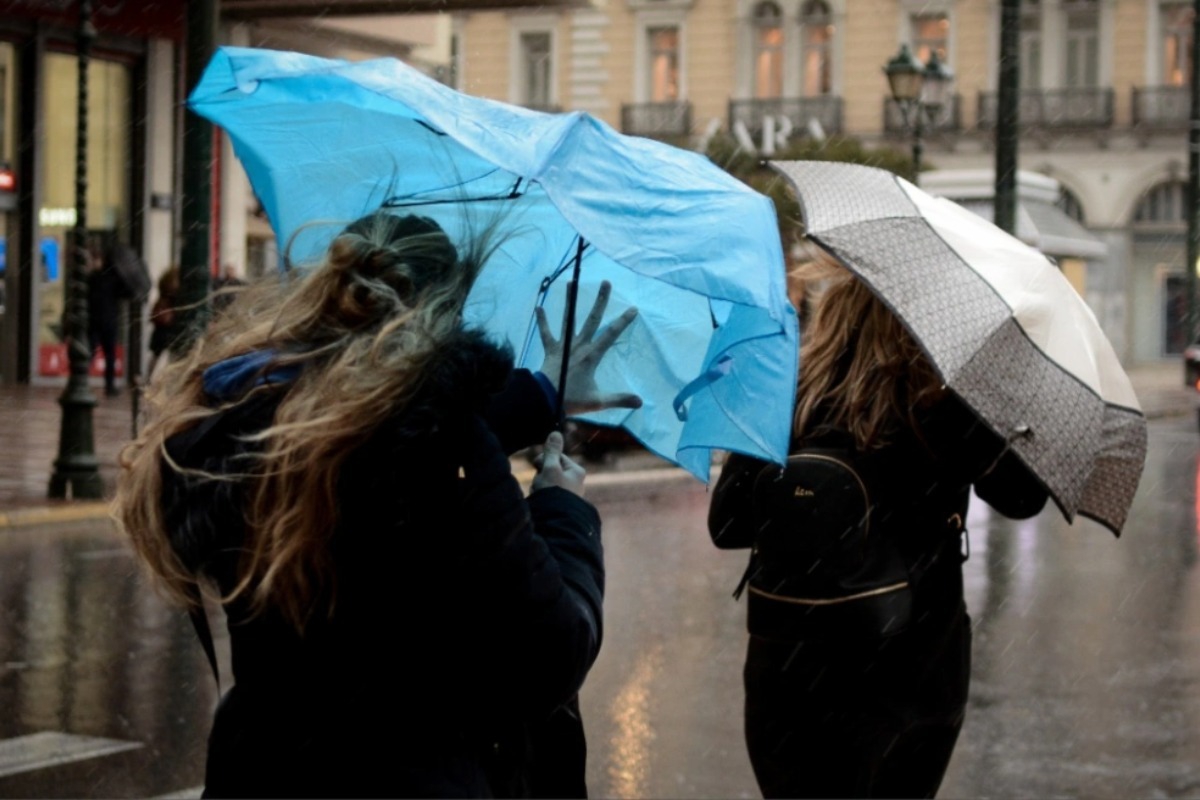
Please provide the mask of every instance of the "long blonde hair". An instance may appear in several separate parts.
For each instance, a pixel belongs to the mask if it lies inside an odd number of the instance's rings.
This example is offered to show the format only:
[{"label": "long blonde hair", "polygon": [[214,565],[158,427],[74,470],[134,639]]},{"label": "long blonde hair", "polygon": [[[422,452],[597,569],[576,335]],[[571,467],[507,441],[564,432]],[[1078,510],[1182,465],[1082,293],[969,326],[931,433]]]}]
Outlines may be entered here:
[{"label": "long blonde hair", "polygon": [[897,317],[878,299],[866,285],[826,253],[808,241],[800,262],[789,270],[788,278],[792,296],[802,298],[807,307],[799,310],[807,321],[802,335],[801,364],[792,434],[797,440],[813,433],[818,422],[849,431],[859,449],[864,450],[886,446],[901,427],[907,426],[919,435],[916,414],[942,395],[943,384],[927,358]]},{"label": "long blonde hair", "polygon": [[[228,407],[207,401],[202,376],[208,367],[239,355],[267,351],[274,354],[262,372],[289,367],[299,371],[267,428],[247,438],[260,446],[248,475],[203,475],[206,480],[247,480],[246,541],[235,586],[222,601],[247,595],[254,614],[273,606],[300,631],[317,606],[332,612],[335,584],[329,541],[338,520],[336,491],[340,467],[350,453],[420,390],[422,379],[441,342],[461,328],[461,310],[483,264],[495,249],[495,221],[478,234],[466,252],[459,252],[436,224],[426,218],[376,213],[351,224],[336,237],[319,266],[302,274],[290,273],[268,283],[243,290],[183,361],[168,367],[149,397],[156,418],[120,453],[120,474],[113,514],[140,558],[175,601],[194,604],[202,581],[181,562],[165,527],[161,498],[163,469],[185,470],[167,455],[166,440]],[[249,393],[273,390],[261,385]]]}]

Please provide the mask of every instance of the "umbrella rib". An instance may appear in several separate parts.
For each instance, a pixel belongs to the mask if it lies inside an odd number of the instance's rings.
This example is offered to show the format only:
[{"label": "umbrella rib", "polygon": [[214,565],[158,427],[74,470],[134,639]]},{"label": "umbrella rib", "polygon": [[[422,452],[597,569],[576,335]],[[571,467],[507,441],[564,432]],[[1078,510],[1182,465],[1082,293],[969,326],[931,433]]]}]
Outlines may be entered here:
[{"label": "umbrella rib", "polygon": [[[575,245],[574,239],[571,245],[563,255],[558,265],[540,283],[537,299],[534,308],[543,306],[549,290],[553,284],[567,269],[573,263],[575,256],[572,252]],[[524,365],[532,342],[535,324],[531,318],[526,334],[524,343],[517,364]],[[583,245],[585,249],[589,246],[585,241]]]},{"label": "umbrella rib", "polygon": [[387,208],[404,208],[418,206],[515,199],[522,197],[524,193],[521,188],[523,177],[517,177],[507,193],[490,195],[466,196],[451,198],[439,198],[426,200],[414,199],[423,194],[431,194],[435,192],[447,191],[463,187],[475,181],[482,180],[501,171],[498,167],[476,177],[426,192],[403,195],[394,195],[384,200],[380,207]]}]

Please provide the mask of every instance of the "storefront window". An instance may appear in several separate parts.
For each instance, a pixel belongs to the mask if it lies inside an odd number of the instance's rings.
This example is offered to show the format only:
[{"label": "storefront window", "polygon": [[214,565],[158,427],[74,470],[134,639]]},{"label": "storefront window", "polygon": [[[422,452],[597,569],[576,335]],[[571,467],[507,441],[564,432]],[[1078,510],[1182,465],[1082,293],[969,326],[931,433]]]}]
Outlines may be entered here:
[{"label": "storefront window", "polygon": [[[61,328],[67,258],[67,234],[76,225],[75,200],[75,168],[76,160],[78,61],[74,55],[51,53],[45,57],[44,83],[45,133],[42,170],[42,206],[39,210],[41,269],[37,282],[38,329],[36,335],[38,374],[45,377],[67,374]],[[132,80],[130,70],[125,64],[93,59],[88,68],[87,223],[89,230],[116,237],[121,226],[128,226],[130,209],[130,121]]]}]

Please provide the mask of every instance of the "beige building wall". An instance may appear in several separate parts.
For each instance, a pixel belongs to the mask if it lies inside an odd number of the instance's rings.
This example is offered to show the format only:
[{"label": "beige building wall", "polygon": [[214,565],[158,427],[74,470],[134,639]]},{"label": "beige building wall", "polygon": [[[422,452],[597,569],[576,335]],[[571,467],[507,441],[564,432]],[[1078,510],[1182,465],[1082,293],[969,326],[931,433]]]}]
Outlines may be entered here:
[{"label": "beige building wall", "polygon": [[625,0],[609,0],[606,6],[609,12],[610,25],[605,32],[609,51],[605,64],[605,70],[610,78],[605,93],[605,109],[596,115],[619,130],[621,125],[621,107],[623,103],[632,102],[634,97],[635,19]]},{"label": "beige building wall", "polygon": [[[1163,274],[1139,275],[1130,220],[1144,192],[1161,181],[1177,178],[1186,153],[1183,129],[1133,130],[1132,89],[1159,84],[1159,0],[1100,0],[1096,3],[1100,86],[1113,90],[1114,118],[1111,127],[1067,127],[1050,118],[1044,126],[1022,130],[1018,162],[1022,168],[1053,176],[1079,203],[1087,225],[1111,248],[1108,258],[1067,264],[1066,269],[1086,295],[1123,359],[1155,359],[1162,312],[1153,299],[1163,294]],[[593,0],[592,6],[563,13],[555,44],[559,103],[566,109],[582,108],[620,130],[622,106],[647,100],[638,83],[646,26],[656,20],[681,25],[681,98],[692,105],[692,135],[727,125],[730,99],[752,97],[749,80],[752,39],[749,20],[757,0]],[[827,0],[836,29],[832,49],[834,94],[842,99],[842,131],[871,145],[908,148],[908,134],[883,135],[883,109],[889,91],[883,68],[908,38],[911,14],[946,12],[949,17],[949,65],[956,75],[952,90],[959,98],[961,131],[926,136],[925,163],[935,169],[986,170],[994,165],[993,135],[978,128],[979,96],[997,91],[1000,0]],[[522,12],[469,15],[463,22],[463,88],[473,94],[510,99],[512,27]],[[1066,6],[1059,0],[1040,0],[1042,67],[1037,84],[1052,92],[1065,84]],[[801,62],[796,28],[785,29],[785,69],[794,71]],[[785,26],[796,26],[800,0],[779,0]],[[793,74],[784,99],[795,99],[799,81]]]},{"label": "beige building wall", "polygon": [[573,44],[570,13],[559,13],[557,17],[555,27],[558,52],[556,54],[557,63],[555,75],[557,105],[565,110],[569,110],[570,84],[569,80],[571,71],[569,66],[573,61]]},{"label": "beige building wall", "polygon": [[953,54],[951,67],[956,75],[952,91],[961,97],[960,119],[964,127],[973,127],[976,121],[979,93],[995,91],[992,63],[996,56],[996,18],[992,10],[994,4],[969,0],[954,4],[952,27],[952,48]]},{"label": "beige building wall", "polygon": [[[559,105],[565,110],[582,109],[620,130],[622,105],[639,101],[636,69],[638,39],[644,32],[627,0],[613,0],[593,8],[562,13],[556,28],[556,83]],[[701,131],[713,118],[725,123],[729,99],[734,93],[734,62],[737,40],[734,0],[697,0],[684,19],[682,42],[682,98],[693,103],[693,128]],[[461,15],[457,27],[462,48],[460,88],[471,94],[509,102],[512,95],[514,30],[520,23],[521,12],[486,12]]]},{"label": "beige building wall", "polygon": [[1148,13],[1157,13],[1157,2],[1148,3],[1143,0],[1118,0],[1114,13],[1112,84],[1115,94],[1115,125],[1119,127],[1132,124],[1132,88],[1146,86],[1147,40]]},{"label": "beige building wall", "polygon": [[733,0],[698,0],[688,18],[686,39],[687,55],[687,70],[686,99],[691,101],[693,108],[693,130],[702,132],[712,119],[718,119],[723,126],[728,116],[728,102],[735,92],[735,69],[734,56],[737,44],[736,6]]},{"label": "beige building wall", "polygon": [[883,100],[887,93],[887,82],[881,68],[898,50],[897,36],[900,17],[896,0],[847,0],[843,36],[843,122],[845,131],[851,134],[877,134],[882,126]]},{"label": "beige building wall", "polygon": [[473,95],[500,100],[507,100],[509,89],[510,28],[507,14],[502,12],[484,12],[464,15],[459,29],[461,51],[459,89]]},{"label": "beige building wall", "polygon": [[[634,0],[596,0],[591,7],[552,13],[540,8],[503,12],[475,12],[459,15],[455,29],[460,34],[459,87],[472,94],[507,101],[513,98],[515,28],[522,17],[555,15],[555,83],[557,104],[565,109],[583,108],[619,129],[622,104],[638,102],[637,48],[644,29],[639,23],[639,8],[656,14],[656,3]],[[881,67],[898,51],[910,12],[947,10],[951,18],[951,67],[955,73],[954,91],[961,99],[961,122],[967,131],[975,129],[979,94],[995,91],[999,0],[931,0],[926,4],[905,0],[828,0],[837,24],[835,55],[840,82],[836,92],[842,99],[844,131],[851,135],[873,137],[881,133],[883,103],[889,89]],[[745,20],[754,0],[719,0],[694,0],[683,14],[682,62],[682,97],[692,104],[693,132],[703,131],[713,120],[727,121],[729,99],[738,95],[737,77]],[[1148,45],[1148,20],[1157,12],[1158,0],[1103,0],[1109,20],[1100,56],[1111,61],[1108,69],[1115,98],[1116,128],[1131,124],[1131,89],[1147,84]],[[410,43],[436,47],[441,27],[435,18],[409,18],[402,29]],[[1043,30],[1043,48],[1060,47],[1061,30]],[[348,28],[360,20],[337,23]],[[673,2],[661,2],[662,7],[679,7]]]}]

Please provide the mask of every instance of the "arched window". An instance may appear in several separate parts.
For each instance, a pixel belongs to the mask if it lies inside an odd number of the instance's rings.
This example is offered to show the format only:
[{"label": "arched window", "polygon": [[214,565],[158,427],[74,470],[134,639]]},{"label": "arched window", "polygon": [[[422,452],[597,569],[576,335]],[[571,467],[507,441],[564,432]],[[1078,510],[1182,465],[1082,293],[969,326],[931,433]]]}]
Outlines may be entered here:
[{"label": "arched window", "polygon": [[1135,210],[1133,220],[1134,226],[1159,227],[1176,227],[1186,225],[1186,189],[1183,181],[1170,181],[1159,184],[1151,189],[1143,196]]},{"label": "arched window", "polygon": [[1186,187],[1184,181],[1168,180],[1152,187],[1139,199],[1133,217],[1135,263],[1150,269],[1146,274],[1148,279],[1153,274],[1159,297],[1159,313],[1158,350],[1161,355],[1174,355],[1182,352],[1191,339],[1186,330],[1187,297],[1185,240],[1186,220]]},{"label": "arched window", "polygon": [[753,17],[754,39],[754,89],[756,98],[777,98],[782,96],[783,84],[784,40],[781,9],[776,3],[766,0],[755,7]]},{"label": "arched window", "polygon": [[808,0],[801,9],[802,40],[802,68],[803,94],[808,97],[831,94],[832,90],[832,74],[831,53],[834,30],[830,8],[824,0]]},{"label": "arched window", "polygon": [[1070,217],[1083,225],[1086,225],[1084,210],[1081,202],[1075,194],[1065,187],[1060,187],[1058,199],[1056,203],[1057,207]]}]

